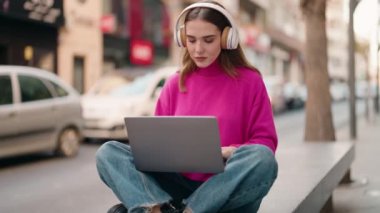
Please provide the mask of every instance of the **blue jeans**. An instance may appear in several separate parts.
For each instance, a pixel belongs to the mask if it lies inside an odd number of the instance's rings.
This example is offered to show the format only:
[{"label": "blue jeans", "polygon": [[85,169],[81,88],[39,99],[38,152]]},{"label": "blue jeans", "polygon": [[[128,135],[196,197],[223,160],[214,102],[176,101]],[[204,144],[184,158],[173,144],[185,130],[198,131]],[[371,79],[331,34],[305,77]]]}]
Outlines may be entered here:
[{"label": "blue jeans", "polygon": [[262,145],[244,145],[238,148],[228,160],[226,164],[224,172],[214,175],[205,182],[193,181],[177,173],[144,172],[138,171],[135,167],[131,150],[129,145],[114,141],[110,141],[102,145],[98,150],[96,155],[97,167],[100,176],[104,183],[113,190],[114,193],[118,198],[128,209],[131,213],[147,212],[147,208],[159,204],[174,202],[181,202],[194,213],[215,212],[257,212],[263,198],[268,192],[277,176],[277,163],[273,154],[270,149]]}]

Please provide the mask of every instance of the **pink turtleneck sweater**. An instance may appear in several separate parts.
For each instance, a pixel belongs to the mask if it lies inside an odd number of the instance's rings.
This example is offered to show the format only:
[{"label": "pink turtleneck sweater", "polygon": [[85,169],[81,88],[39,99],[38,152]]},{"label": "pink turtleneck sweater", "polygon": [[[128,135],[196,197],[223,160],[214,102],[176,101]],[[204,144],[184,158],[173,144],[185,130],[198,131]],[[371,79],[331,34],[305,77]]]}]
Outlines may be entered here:
[{"label": "pink turtleneck sweater", "polygon": [[[234,79],[223,72],[221,67],[216,61],[205,68],[199,68],[188,75],[185,82],[186,92],[179,92],[179,74],[177,73],[172,76],[166,81],[156,106],[155,115],[177,116],[190,115],[211,115],[217,118],[222,146],[233,146],[238,147],[245,144],[260,144],[269,147],[274,153],[277,146],[277,137],[273,119],[273,115],[271,105],[262,78],[259,73],[248,68],[237,68],[238,77]],[[206,180],[213,174],[188,173],[183,174],[191,180],[204,181]]]}]

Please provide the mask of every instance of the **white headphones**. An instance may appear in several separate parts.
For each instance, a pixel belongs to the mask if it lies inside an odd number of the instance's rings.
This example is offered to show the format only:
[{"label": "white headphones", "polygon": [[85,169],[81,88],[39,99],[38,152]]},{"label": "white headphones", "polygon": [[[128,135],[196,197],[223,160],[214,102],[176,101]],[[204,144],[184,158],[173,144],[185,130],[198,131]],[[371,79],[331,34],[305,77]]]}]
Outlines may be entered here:
[{"label": "white headphones", "polygon": [[174,32],[174,39],[179,47],[186,47],[186,36],[184,28],[184,18],[189,10],[193,8],[199,7],[203,7],[212,9],[216,10],[225,16],[231,25],[231,27],[224,27],[221,38],[221,45],[222,49],[237,49],[239,42],[239,37],[237,28],[234,22],[232,17],[227,10],[220,6],[216,4],[212,3],[201,2],[192,4],[184,9],[180,14],[177,19]]}]

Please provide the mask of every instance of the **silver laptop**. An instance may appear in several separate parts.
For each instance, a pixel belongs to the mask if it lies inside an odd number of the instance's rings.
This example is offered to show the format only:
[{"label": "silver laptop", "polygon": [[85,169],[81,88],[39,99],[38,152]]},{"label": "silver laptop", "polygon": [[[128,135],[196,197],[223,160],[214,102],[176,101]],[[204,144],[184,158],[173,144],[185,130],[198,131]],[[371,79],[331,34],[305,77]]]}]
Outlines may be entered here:
[{"label": "silver laptop", "polygon": [[175,116],[145,116],[143,117],[126,117],[125,121],[128,137],[135,163],[137,169],[143,171],[166,172],[185,172],[216,173],[224,171],[224,164],[221,149],[219,132],[216,118],[207,116],[185,116],[181,117]]}]

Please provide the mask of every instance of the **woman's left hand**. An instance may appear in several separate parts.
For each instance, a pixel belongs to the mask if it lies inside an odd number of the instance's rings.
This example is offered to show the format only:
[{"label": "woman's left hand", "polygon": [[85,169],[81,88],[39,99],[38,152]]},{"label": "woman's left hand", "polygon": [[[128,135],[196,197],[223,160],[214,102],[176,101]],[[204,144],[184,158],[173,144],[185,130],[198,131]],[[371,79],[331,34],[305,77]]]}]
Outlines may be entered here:
[{"label": "woman's left hand", "polygon": [[229,159],[230,157],[237,148],[232,146],[227,146],[229,147],[222,147],[222,155],[225,160]]}]

